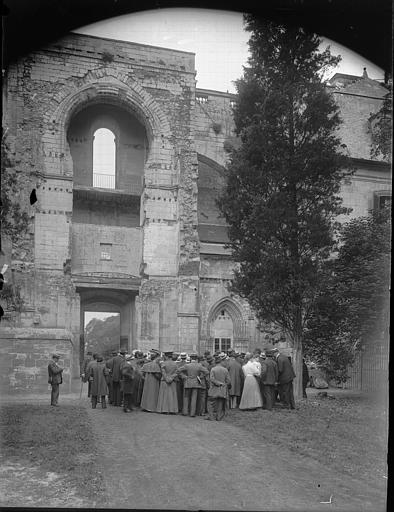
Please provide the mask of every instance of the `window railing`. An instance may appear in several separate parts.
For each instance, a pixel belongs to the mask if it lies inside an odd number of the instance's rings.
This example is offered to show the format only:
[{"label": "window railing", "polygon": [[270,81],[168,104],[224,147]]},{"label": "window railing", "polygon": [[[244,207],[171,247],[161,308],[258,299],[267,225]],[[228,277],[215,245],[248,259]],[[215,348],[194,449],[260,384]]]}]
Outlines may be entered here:
[{"label": "window railing", "polygon": [[110,189],[115,189],[115,175],[97,173],[93,173],[93,187],[103,188]]}]

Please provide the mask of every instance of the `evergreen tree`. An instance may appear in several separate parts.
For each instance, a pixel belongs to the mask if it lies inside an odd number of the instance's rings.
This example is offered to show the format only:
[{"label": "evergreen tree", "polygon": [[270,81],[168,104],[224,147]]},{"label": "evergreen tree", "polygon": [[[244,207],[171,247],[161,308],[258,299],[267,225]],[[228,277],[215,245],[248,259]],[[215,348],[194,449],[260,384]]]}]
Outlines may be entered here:
[{"label": "evergreen tree", "polygon": [[346,381],[348,366],[353,362],[356,352],[367,343],[387,343],[389,322],[391,227],[390,209],[387,207],[382,210],[373,211],[367,216],[354,219],[342,227],[341,244],[337,256],[328,267],[323,289],[315,308],[314,314],[308,323],[308,329],[306,335],[306,353],[324,368],[328,376],[340,381]]},{"label": "evergreen tree", "polygon": [[302,28],[293,28],[245,15],[246,30],[252,33],[249,41],[250,57],[242,78],[236,82],[238,96],[234,113],[236,132],[241,140],[241,146],[231,152],[227,185],[218,203],[229,226],[229,236],[233,257],[237,264],[231,290],[248,299],[260,320],[274,322],[288,334],[294,349],[294,365],[297,376],[295,384],[296,396],[302,397],[302,348],[306,324],[312,313],[321,287],[325,264],[335,246],[337,225],[335,218],[345,211],[338,196],[342,179],[350,173],[348,159],[341,153],[341,143],[336,134],[340,121],[337,107],[321,79],[326,70],[339,62],[339,58],[331,56],[329,48],[319,53],[320,39],[315,35],[306,33]]}]

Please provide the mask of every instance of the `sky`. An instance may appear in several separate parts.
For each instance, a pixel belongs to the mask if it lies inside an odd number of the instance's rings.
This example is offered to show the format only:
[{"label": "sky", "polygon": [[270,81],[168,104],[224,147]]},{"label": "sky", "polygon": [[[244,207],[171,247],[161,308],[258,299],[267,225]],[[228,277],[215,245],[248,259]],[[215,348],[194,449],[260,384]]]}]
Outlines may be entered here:
[{"label": "sky", "polygon": [[[168,8],[145,11],[113,18],[73,30],[80,33],[113,39],[128,41],[195,53],[195,65],[197,73],[197,88],[208,89],[225,92],[235,93],[234,80],[241,77],[243,68],[248,58],[248,45],[249,34],[243,30],[242,13],[219,10],[179,8]],[[383,70],[356,53],[328,39],[324,39],[323,49],[330,44],[332,54],[343,56],[340,65],[332,71],[361,76],[365,66],[370,78],[383,79],[384,75]]]},{"label": "sky", "polygon": [[85,312],[84,324],[85,328],[93,318],[98,318],[96,319],[104,320],[109,317],[119,315],[119,313],[109,312]]}]

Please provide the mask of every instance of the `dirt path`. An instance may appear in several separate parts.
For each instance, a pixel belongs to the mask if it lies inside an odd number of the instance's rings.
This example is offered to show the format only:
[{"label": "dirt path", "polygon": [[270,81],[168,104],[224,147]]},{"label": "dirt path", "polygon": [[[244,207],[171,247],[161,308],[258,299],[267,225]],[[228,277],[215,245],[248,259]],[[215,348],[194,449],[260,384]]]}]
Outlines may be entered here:
[{"label": "dirt path", "polygon": [[[102,455],[101,459],[107,487],[108,501],[111,508],[140,508],[206,510],[303,510],[378,511],[386,509],[381,492],[358,483],[357,479],[334,473],[312,460],[295,455],[291,450],[281,450],[261,442],[258,438],[251,436],[246,437],[243,430],[225,422],[212,422],[199,418],[163,415],[138,411],[125,415],[121,408],[88,409],[95,435]],[[261,411],[261,422],[267,412]]]}]

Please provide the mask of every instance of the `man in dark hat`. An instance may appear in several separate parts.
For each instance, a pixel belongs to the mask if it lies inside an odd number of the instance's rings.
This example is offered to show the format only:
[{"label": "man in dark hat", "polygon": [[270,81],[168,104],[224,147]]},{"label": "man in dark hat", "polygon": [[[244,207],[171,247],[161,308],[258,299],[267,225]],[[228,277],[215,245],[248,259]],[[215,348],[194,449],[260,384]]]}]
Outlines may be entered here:
[{"label": "man in dark hat", "polygon": [[133,383],[135,375],[135,371],[134,367],[132,363],[132,355],[127,355],[124,363],[121,367],[121,371],[123,383],[123,411],[127,413],[132,411],[133,407],[133,397],[134,387]]},{"label": "man in dark hat", "polygon": [[84,369],[84,375],[88,382],[88,398],[92,397],[91,396],[91,383],[89,379],[90,369],[93,363],[94,364],[96,362],[97,354],[95,353],[93,353],[91,358],[90,361],[88,361]]},{"label": "man in dark hat", "polygon": [[190,363],[187,363],[179,368],[178,372],[185,375],[184,387],[183,406],[182,414],[185,416],[189,415],[195,418],[196,412],[198,395],[200,390],[204,387],[201,377],[209,373],[207,369],[202,364],[197,361],[198,355],[194,353],[190,355]]},{"label": "man in dark hat", "polygon": [[[178,372],[177,377],[177,389],[178,407],[179,411],[183,411],[183,406],[184,386],[184,382],[185,378],[186,378],[184,374]],[[187,353],[182,351],[179,355],[179,359],[176,360],[177,366],[178,369],[186,364]]]},{"label": "man in dark hat", "polygon": [[272,410],[274,404],[276,396],[275,385],[278,381],[278,369],[277,364],[274,357],[275,352],[273,352],[271,348],[266,348],[264,351],[267,358],[261,361],[261,374],[260,378],[262,382],[263,386],[262,391],[263,405],[263,409]]},{"label": "man in dark hat", "polygon": [[51,406],[58,406],[59,390],[59,386],[62,382],[62,374],[64,370],[58,363],[59,363],[60,356],[57,354],[53,354],[52,360],[48,365],[48,382],[51,386]]},{"label": "man in dark hat", "polygon": [[112,363],[112,359],[117,356],[118,353],[116,351],[112,351],[111,355],[105,362],[106,366],[109,370],[108,381],[108,392],[109,392],[108,396],[108,400],[109,404],[113,404],[113,381],[111,369]]},{"label": "man in dark hat", "polygon": [[230,408],[237,408],[240,400],[243,377],[243,373],[241,364],[237,361],[237,353],[232,350],[230,355],[228,369],[230,377],[231,386],[229,394],[230,396],[230,402],[229,404]]},{"label": "man in dark hat", "polygon": [[[89,379],[92,384],[91,388],[92,404],[92,408],[96,408],[97,403],[101,403],[104,410],[106,407],[106,401],[105,397],[108,393],[107,376],[108,378],[109,371],[105,364],[101,355],[97,355],[96,360],[90,367],[89,372]],[[100,396],[100,402],[97,400]]]},{"label": "man in dark hat", "polygon": [[210,351],[206,350],[208,351],[204,351],[203,358],[204,356],[204,360],[208,360],[207,359],[208,356],[212,357]]},{"label": "man in dark hat", "polygon": [[122,351],[112,358],[108,363],[109,369],[111,372],[112,377],[113,395],[113,406],[121,406],[122,399],[121,395],[120,384],[122,378],[121,373],[120,366],[124,361],[124,357],[126,352],[122,350]]},{"label": "man in dark hat", "polygon": [[209,375],[210,371],[214,365],[214,360],[210,352],[206,352],[204,359],[200,361],[202,365],[208,370],[208,374],[201,377],[201,381],[204,386],[201,390],[200,388],[197,404],[197,415],[204,415],[208,413],[207,406],[208,390],[210,385],[209,382]]},{"label": "man in dark hat", "polygon": [[291,362],[287,356],[283,354],[281,354],[277,348],[274,348],[273,351],[276,362],[278,366],[278,373],[279,393],[282,401],[285,407],[291,409],[295,409],[295,403],[293,391],[293,380],[295,377],[295,373]]},{"label": "man in dark hat", "polygon": [[204,419],[209,420],[214,420],[221,421],[225,414],[226,406],[226,402],[228,398],[228,389],[231,384],[229,372],[223,365],[223,358],[217,357],[215,360],[215,365],[210,372],[210,386],[208,392],[208,416]]}]

